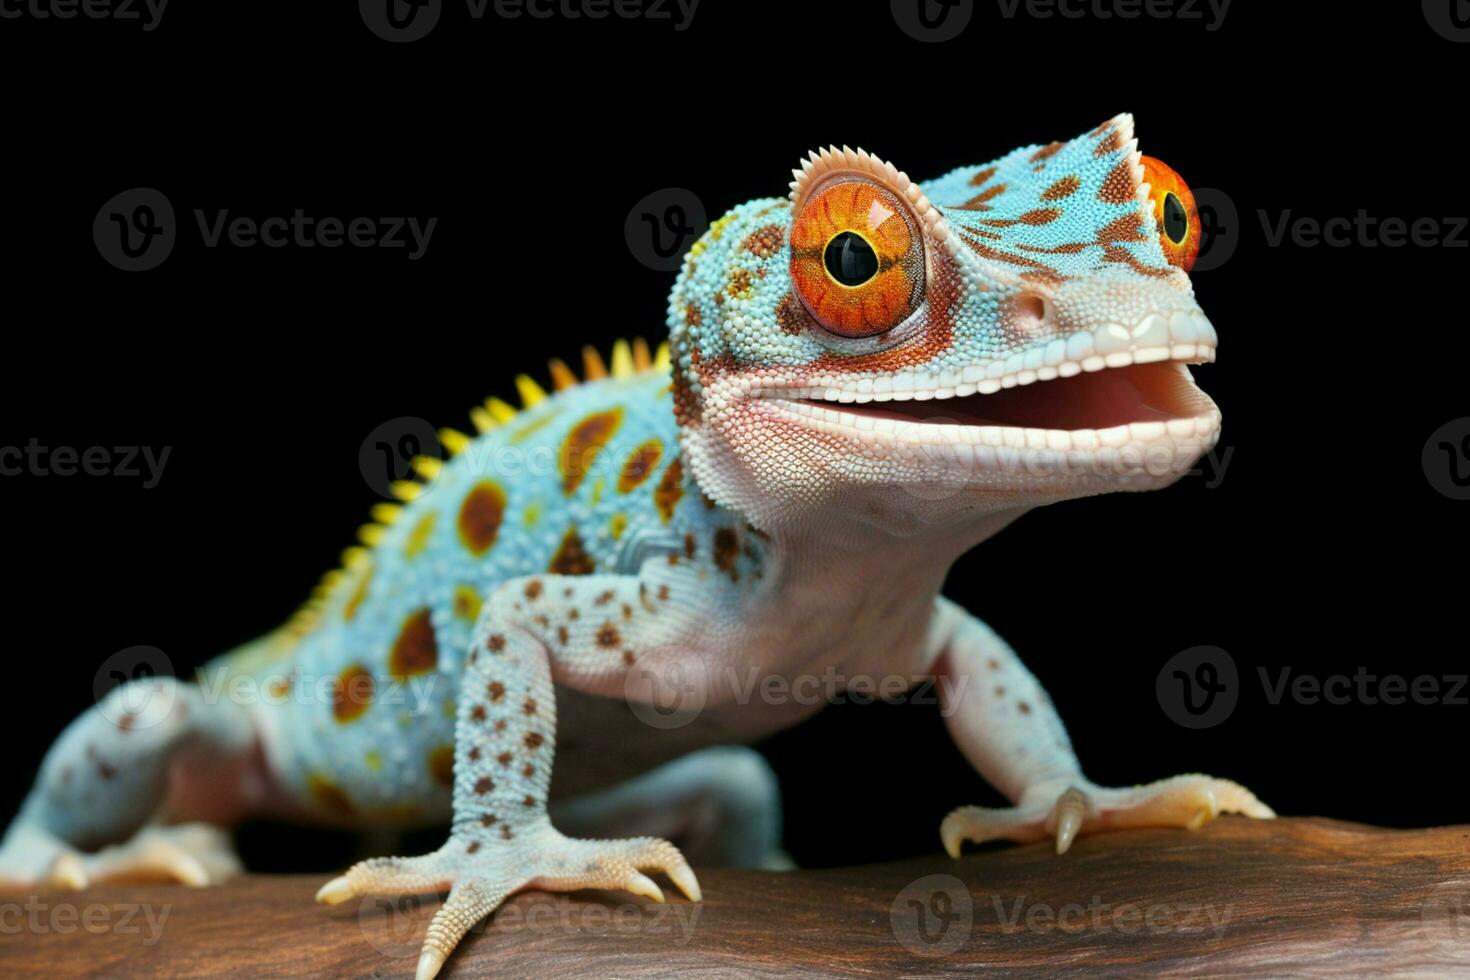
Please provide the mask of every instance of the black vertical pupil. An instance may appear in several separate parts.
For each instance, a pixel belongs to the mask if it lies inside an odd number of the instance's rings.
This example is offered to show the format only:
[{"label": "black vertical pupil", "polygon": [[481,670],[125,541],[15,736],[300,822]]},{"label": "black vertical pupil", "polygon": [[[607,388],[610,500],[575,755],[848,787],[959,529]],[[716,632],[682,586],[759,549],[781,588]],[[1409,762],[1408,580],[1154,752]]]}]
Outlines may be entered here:
[{"label": "black vertical pupil", "polygon": [[1164,198],[1163,207],[1163,216],[1164,232],[1171,242],[1177,245],[1184,241],[1188,232],[1188,223],[1187,212],[1178,197],[1172,193],[1167,193]]},{"label": "black vertical pupil", "polygon": [[842,285],[852,287],[865,283],[877,273],[879,264],[878,258],[872,248],[861,236],[849,231],[838,234],[827,245],[824,257],[826,267],[831,276]]}]

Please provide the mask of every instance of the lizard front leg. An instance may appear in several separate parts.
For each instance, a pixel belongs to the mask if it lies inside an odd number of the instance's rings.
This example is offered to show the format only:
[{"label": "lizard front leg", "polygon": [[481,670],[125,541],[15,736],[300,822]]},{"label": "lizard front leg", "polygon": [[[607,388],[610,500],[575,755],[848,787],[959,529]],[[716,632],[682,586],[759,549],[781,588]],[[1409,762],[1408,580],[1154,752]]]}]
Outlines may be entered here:
[{"label": "lizard front leg", "polygon": [[640,654],[655,654],[683,641],[685,619],[651,601],[636,577],[611,575],[574,577],[552,575],[514,580],[497,589],[478,620],[467,656],[459,694],[455,741],[453,823],[450,838],[440,850],[424,856],[370,859],[323,886],[317,899],[330,905],[368,894],[391,895],[449,890],[449,896],[430,924],[417,970],[417,980],[433,978],[465,933],[515,892],[528,889],[570,891],[588,888],[618,888],[662,902],[662,891],[643,871],[663,871],[691,901],[702,897],[694,874],[679,851],[665,840],[647,837],[618,840],[582,840],[566,837],[551,825],[547,811],[555,733],[554,673],[592,689],[608,689]]},{"label": "lizard front leg", "polygon": [[962,807],[951,812],[941,824],[941,839],[950,855],[958,858],[962,843],[1003,839],[1024,842],[1055,838],[1058,855],[1066,852],[1077,835],[1136,827],[1199,827],[1223,812],[1268,819],[1275,814],[1248,790],[1233,782],[1193,773],[1126,789],[1103,788],[1091,783],[1082,774],[1063,725],[1045,691],[1004,642],[982,622],[942,597],[936,610],[934,646],[939,652],[933,671],[949,680],[940,686],[941,702],[952,737],[971,763],[1015,805],[1005,809]]}]

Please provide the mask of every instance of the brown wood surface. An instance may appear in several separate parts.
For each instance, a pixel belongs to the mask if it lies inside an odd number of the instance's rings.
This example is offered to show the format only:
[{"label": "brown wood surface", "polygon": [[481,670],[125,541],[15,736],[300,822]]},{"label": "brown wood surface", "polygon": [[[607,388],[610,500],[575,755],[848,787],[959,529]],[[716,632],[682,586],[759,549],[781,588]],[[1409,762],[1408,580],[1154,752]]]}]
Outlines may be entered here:
[{"label": "brown wood surface", "polygon": [[[662,907],[618,893],[522,894],[468,937],[444,970],[447,978],[834,976],[905,977],[1048,975],[1470,975],[1470,826],[1396,832],[1313,818],[1258,822],[1226,817],[1200,831],[1134,831],[1084,838],[1062,859],[1040,845],[983,851],[953,862],[940,854],[895,863],[783,874],[713,869],[699,871],[706,901],[696,907],[674,896]],[[251,876],[221,888],[105,887],[78,894],[0,894],[0,976],[199,977],[220,975],[412,977],[423,930],[440,900],[352,903],[331,909],[312,904],[320,876]]]}]

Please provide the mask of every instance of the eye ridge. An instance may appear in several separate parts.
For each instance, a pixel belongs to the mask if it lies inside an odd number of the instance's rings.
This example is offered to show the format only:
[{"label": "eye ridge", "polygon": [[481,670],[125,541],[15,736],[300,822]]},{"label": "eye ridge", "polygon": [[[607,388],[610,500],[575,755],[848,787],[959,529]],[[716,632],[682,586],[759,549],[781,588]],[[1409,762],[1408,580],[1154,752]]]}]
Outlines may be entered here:
[{"label": "eye ridge", "polygon": [[[835,233],[823,248],[823,265],[829,277],[839,286],[845,288],[858,288],[871,281],[884,270],[884,260],[865,237],[855,231],[848,229]],[[893,264],[890,259],[888,266]]]}]

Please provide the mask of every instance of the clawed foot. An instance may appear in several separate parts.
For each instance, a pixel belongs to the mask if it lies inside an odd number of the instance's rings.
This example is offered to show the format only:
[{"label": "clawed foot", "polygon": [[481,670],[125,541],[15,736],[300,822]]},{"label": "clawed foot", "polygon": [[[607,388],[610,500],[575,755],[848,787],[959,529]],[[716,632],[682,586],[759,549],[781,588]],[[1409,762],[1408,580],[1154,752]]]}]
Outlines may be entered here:
[{"label": "clawed foot", "polygon": [[0,851],[0,886],[31,888],[42,886],[78,891],[94,884],[132,883],[166,881],[197,887],[218,884],[238,875],[243,871],[226,832],[209,824],[193,823],[167,826],[151,825],[143,828],[129,841],[90,853],[82,852],[35,827],[16,827]]},{"label": "clawed foot", "polygon": [[676,847],[655,837],[618,840],[581,840],[564,837],[547,823],[533,830],[519,830],[508,840],[485,834],[468,840],[455,836],[437,852],[418,857],[371,859],[358,864],[320,889],[316,900],[331,905],[370,895],[396,896],[448,890],[450,894],[429,925],[418,965],[416,980],[432,980],[463,936],[515,892],[530,889],[565,892],[583,889],[621,889],[663,903],[663,892],[643,871],[663,872],[690,901],[702,900],[696,876]]},{"label": "clawed foot", "polygon": [[1057,854],[1065,854],[1077,836],[1111,830],[1147,827],[1178,827],[1197,829],[1221,813],[1239,813],[1258,819],[1274,818],[1274,812],[1245,788],[1231,781],[1191,774],[1127,789],[1105,789],[1080,780],[1074,785],[1049,784],[1029,790],[1016,807],[1003,809],[961,807],[949,813],[941,824],[941,838],[950,857],[959,858],[962,843],[1004,839],[1023,843],[1055,838]]}]

